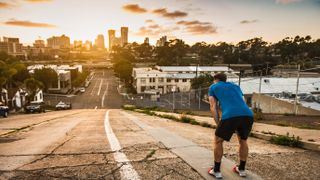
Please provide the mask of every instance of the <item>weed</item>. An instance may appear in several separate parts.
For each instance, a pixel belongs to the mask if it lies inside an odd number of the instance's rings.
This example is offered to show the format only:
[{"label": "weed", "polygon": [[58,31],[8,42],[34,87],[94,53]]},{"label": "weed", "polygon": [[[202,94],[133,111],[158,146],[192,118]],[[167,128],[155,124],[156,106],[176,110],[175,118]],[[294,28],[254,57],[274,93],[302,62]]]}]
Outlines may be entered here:
[{"label": "weed", "polygon": [[270,139],[271,143],[293,147],[301,147],[302,143],[301,144],[300,138],[299,136],[295,137],[294,135],[290,137],[288,132],[287,135],[281,135],[275,136]]}]

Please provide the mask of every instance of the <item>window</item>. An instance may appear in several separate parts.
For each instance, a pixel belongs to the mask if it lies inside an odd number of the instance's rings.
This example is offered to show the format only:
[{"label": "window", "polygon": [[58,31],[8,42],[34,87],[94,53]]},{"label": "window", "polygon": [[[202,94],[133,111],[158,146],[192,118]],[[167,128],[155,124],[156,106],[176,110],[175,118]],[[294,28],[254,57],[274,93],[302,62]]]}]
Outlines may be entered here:
[{"label": "window", "polygon": [[162,78],[160,78],[158,79],[159,83],[163,83],[164,81],[164,79]]},{"label": "window", "polygon": [[175,79],[175,82],[179,82],[179,79]]},{"label": "window", "polygon": [[170,81],[171,83],[171,79],[167,79],[168,84]]},{"label": "window", "polygon": [[146,79],[145,78],[141,78],[141,83],[145,84],[146,83]]},{"label": "window", "polygon": [[149,81],[151,83],[155,82],[155,78],[150,78]]},{"label": "window", "polygon": [[187,82],[187,79],[183,79],[182,82]]}]

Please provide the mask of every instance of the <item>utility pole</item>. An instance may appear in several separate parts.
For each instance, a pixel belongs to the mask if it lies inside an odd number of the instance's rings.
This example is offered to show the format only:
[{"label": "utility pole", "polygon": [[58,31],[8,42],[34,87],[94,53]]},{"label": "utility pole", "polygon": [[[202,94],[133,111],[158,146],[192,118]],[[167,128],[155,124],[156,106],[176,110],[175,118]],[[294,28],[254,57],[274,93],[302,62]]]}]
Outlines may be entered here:
[{"label": "utility pole", "polygon": [[191,91],[189,91],[189,110],[191,107]]},{"label": "utility pole", "polygon": [[296,89],[295,95],[294,108],[294,114],[297,115],[298,111],[297,100],[298,102],[298,94],[299,86],[300,72],[300,64],[298,64],[297,78]]},{"label": "utility pole", "polygon": [[174,94],[175,96],[174,92],[176,91],[173,91],[173,112],[175,108],[175,99]]},{"label": "utility pole", "polygon": [[240,69],[239,73],[239,77],[238,86],[240,87],[241,82],[241,78],[244,73],[244,70]]},{"label": "utility pole", "polygon": [[260,111],[261,94],[261,90],[262,82],[262,70],[260,70],[260,75],[259,88],[258,101],[258,107]]},{"label": "utility pole", "polygon": [[201,85],[199,88],[199,102],[198,107],[200,111],[201,105]]}]

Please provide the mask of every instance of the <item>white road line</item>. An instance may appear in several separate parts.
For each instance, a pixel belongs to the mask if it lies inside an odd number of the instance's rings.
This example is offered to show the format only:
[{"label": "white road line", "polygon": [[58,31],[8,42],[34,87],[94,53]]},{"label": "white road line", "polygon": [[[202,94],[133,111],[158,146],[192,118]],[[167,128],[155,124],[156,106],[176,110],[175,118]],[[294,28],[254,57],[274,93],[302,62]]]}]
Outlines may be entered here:
[{"label": "white road line", "polygon": [[98,92],[97,94],[99,97],[100,94],[103,81],[103,79],[101,79]]},{"label": "white road line", "polygon": [[96,105],[94,109],[95,109],[96,111],[97,107]]},{"label": "white road line", "polygon": [[114,156],[115,160],[121,167],[120,169],[121,179],[128,180],[139,180],[140,178],[138,174],[134,169],[130,163],[130,162],[124,153],[119,150],[121,150],[121,146],[110,125],[109,120],[109,114],[110,110],[106,111],[105,120],[104,124],[107,137],[112,151],[115,151]]},{"label": "white road line", "polygon": [[97,81],[95,81],[95,83],[92,89],[90,94],[93,95],[93,91],[94,91],[97,85]]},{"label": "white road line", "polygon": [[104,92],[104,93],[102,97],[101,106],[103,109],[104,106],[105,96],[107,96],[108,92],[108,87],[109,83],[107,83],[107,86],[105,91]]}]

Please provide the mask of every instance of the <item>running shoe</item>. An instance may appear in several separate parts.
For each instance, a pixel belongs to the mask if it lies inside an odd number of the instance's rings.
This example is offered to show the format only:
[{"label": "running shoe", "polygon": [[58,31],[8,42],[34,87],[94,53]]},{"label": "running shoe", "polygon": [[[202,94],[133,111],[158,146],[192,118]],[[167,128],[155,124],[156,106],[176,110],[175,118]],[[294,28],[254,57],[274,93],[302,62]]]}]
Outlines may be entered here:
[{"label": "running shoe", "polygon": [[214,172],[214,168],[213,166],[209,167],[208,172],[208,173],[213,176],[217,179],[222,179],[222,175],[221,172]]},{"label": "running shoe", "polygon": [[247,175],[245,170],[239,170],[239,167],[237,166],[236,165],[233,169],[234,172],[238,174],[239,174],[240,177],[246,177]]}]

